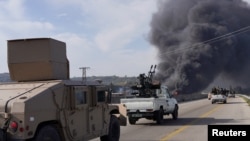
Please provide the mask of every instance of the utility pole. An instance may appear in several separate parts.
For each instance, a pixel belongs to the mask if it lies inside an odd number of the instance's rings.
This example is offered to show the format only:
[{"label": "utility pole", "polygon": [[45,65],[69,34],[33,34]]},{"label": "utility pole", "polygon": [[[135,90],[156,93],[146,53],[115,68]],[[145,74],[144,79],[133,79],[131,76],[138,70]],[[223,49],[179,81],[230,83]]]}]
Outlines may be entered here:
[{"label": "utility pole", "polygon": [[86,81],[87,80],[86,71],[88,69],[90,69],[90,67],[80,67],[79,69],[83,70],[82,71],[82,81]]}]

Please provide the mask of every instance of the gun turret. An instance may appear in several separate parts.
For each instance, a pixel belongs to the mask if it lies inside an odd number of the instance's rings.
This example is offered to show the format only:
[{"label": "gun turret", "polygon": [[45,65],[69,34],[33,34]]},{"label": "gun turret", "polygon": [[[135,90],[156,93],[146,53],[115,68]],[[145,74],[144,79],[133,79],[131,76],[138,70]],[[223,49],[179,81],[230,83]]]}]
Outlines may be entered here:
[{"label": "gun turret", "polygon": [[153,76],[155,72],[156,66],[157,65],[151,65],[151,67],[148,73],[148,76],[147,76],[143,73],[138,76],[139,82],[136,86],[132,86],[133,91],[134,90],[138,90],[139,97],[148,97],[155,96],[155,90],[161,87],[159,86],[161,85],[159,81],[153,81]]}]

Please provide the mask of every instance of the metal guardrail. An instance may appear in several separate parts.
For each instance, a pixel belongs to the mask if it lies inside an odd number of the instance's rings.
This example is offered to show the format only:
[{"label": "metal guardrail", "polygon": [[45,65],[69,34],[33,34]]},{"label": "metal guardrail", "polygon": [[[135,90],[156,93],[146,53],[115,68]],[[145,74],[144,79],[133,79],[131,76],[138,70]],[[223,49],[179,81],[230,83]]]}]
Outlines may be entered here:
[{"label": "metal guardrail", "polygon": [[[178,102],[185,102],[195,100],[206,98],[207,98],[207,95],[205,94],[182,94],[178,95],[174,95],[174,96]],[[121,94],[113,94],[112,97],[112,101],[110,102],[115,103],[120,103],[120,99],[123,98],[132,98],[135,96],[129,96],[125,97],[125,95]]]},{"label": "metal guardrail", "polygon": [[250,95],[242,94],[237,94],[237,95],[247,98],[249,101],[250,99]]},{"label": "metal guardrail", "polygon": [[[173,96],[177,99],[178,102],[183,102],[195,100],[206,98],[208,97],[207,94],[208,93],[204,93],[200,94],[182,94]],[[112,103],[120,103],[120,99],[123,98],[133,98],[131,97],[125,97],[125,95],[121,95],[117,94],[118,95],[114,95],[112,98]],[[240,94],[236,94],[236,95],[244,97],[250,100],[250,95]]]}]

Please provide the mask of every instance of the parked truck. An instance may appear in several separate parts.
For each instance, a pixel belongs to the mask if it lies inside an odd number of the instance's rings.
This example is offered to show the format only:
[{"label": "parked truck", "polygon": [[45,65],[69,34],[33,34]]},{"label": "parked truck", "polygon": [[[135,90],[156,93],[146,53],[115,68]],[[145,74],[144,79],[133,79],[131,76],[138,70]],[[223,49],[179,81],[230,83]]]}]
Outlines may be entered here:
[{"label": "parked truck", "polygon": [[110,103],[111,99],[111,92],[110,87],[99,82],[77,81],[72,81],[69,77],[69,62],[66,56],[66,43],[50,38],[33,38],[27,39],[8,40],[8,64],[10,75],[12,82],[0,83],[0,141],[85,141],[99,137],[101,141],[119,141],[120,133],[120,126],[126,126],[126,109],[122,105]]},{"label": "parked truck", "polygon": [[178,111],[179,107],[177,101],[169,91],[168,87],[164,85],[161,84],[160,81],[156,80],[153,79],[153,74],[155,73],[156,65],[154,66],[152,65],[149,72],[147,77],[144,73],[138,76],[138,81],[135,85],[131,87],[132,89],[132,94],[136,96],[132,98],[123,98],[119,101],[126,106],[128,119],[130,124],[135,124],[139,119],[144,118],[156,121],[157,124],[162,124],[164,117],[164,115],[172,115],[172,119],[176,120],[178,117]]}]

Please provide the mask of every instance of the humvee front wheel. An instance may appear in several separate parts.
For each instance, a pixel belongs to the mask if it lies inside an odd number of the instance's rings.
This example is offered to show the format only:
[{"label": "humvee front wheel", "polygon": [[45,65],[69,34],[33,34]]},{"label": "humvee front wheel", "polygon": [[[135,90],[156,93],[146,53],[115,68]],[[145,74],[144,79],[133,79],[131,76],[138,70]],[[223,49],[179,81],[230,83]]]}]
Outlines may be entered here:
[{"label": "humvee front wheel", "polygon": [[38,132],[35,138],[35,141],[62,141],[60,134],[57,128],[56,127],[56,126],[51,125],[47,125],[43,127],[42,127]]},{"label": "humvee front wheel", "polygon": [[120,135],[120,124],[118,119],[115,115],[111,115],[110,123],[109,127],[109,131],[108,135],[101,136],[100,139],[102,141],[119,141]]},{"label": "humvee front wheel", "polygon": [[135,118],[129,117],[129,122],[132,126],[133,125],[135,124],[137,120]]}]

